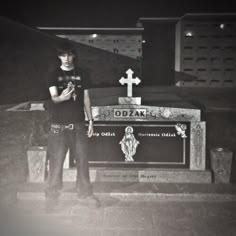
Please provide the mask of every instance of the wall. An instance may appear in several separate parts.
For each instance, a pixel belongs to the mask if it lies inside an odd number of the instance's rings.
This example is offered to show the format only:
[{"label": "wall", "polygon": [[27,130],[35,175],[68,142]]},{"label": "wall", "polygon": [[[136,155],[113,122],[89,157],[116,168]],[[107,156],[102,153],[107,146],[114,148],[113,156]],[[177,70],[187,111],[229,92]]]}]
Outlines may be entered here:
[{"label": "wall", "polygon": [[99,48],[100,49],[113,53],[129,57],[135,59],[140,59],[142,56],[142,36],[139,31],[132,34],[123,32],[119,34],[115,34],[111,32],[106,32],[106,34],[102,33],[97,34],[93,37],[94,34],[84,34],[87,32],[83,32],[83,34],[61,35],[56,35],[59,37],[66,38],[75,42],[87,45],[91,47]]},{"label": "wall", "polygon": [[236,36],[235,32],[236,24],[236,15],[224,15],[186,14],[178,23],[176,27],[177,42],[176,49],[176,71],[182,73],[182,77],[177,78],[175,83],[179,86],[194,86],[223,87],[236,87]]}]

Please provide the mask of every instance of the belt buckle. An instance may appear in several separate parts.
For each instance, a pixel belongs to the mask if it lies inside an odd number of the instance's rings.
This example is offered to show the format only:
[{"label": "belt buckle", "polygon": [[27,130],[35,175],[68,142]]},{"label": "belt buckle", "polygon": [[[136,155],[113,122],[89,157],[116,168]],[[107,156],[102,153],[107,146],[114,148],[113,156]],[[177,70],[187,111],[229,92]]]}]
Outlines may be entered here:
[{"label": "belt buckle", "polygon": [[69,130],[73,130],[74,128],[74,124],[70,124],[67,126],[65,127],[69,129]]}]

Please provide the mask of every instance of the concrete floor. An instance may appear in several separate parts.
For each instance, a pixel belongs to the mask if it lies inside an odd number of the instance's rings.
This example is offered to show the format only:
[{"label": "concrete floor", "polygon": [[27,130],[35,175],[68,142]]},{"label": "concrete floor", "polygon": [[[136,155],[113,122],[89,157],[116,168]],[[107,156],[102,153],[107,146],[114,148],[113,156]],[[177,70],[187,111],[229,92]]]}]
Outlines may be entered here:
[{"label": "concrete floor", "polygon": [[[75,196],[76,193],[70,188],[73,186],[65,186],[58,204],[55,209],[48,212],[45,207],[45,200],[39,196],[44,195],[43,191],[44,185],[37,185],[33,184],[20,187],[21,193],[17,195],[17,201],[12,201],[13,205],[2,204],[0,211],[0,236],[31,236],[46,235],[81,236],[179,236],[230,236],[236,235],[236,186],[232,184],[166,184],[114,183],[96,183],[94,186],[94,192],[101,202],[101,207],[94,209],[83,203],[79,202]],[[62,198],[63,194],[67,193],[67,197]]]},{"label": "concrete floor", "polygon": [[122,201],[112,198],[104,198],[100,199],[103,206],[97,209],[91,209],[74,201],[61,201],[55,210],[49,213],[45,211],[44,205],[45,201],[22,201],[18,203],[13,212],[8,212],[8,214],[4,214],[1,227],[1,236],[15,235],[19,236],[36,235],[71,235],[88,236],[92,235],[101,236],[194,236],[230,236],[236,235],[236,201],[140,201]]}]

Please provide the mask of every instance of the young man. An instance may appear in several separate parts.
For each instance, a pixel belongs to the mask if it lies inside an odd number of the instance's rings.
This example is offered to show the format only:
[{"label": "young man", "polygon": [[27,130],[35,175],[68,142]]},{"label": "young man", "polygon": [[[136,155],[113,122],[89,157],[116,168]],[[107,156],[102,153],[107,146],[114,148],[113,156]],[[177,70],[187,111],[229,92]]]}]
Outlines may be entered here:
[{"label": "young man", "polygon": [[[78,192],[78,198],[83,200],[84,203],[88,199],[88,204],[92,204],[97,207],[99,206],[99,201],[94,197],[90,181],[87,154],[88,139],[93,135],[93,123],[88,86],[88,79],[82,69],[75,67],[74,60],[76,54],[73,47],[69,44],[65,42],[58,50],[58,57],[62,65],[52,73],[48,81],[48,86],[51,98],[51,103],[49,106],[49,111],[51,119],[51,128],[49,133],[48,142],[49,173],[48,186],[45,193],[47,205],[47,207],[53,207],[57,201],[60,191],[62,188],[63,165],[68,148],[74,148],[77,171],[77,180],[76,185]],[[85,125],[85,121],[84,110],[86,113],[89,121],[87,129]]]}]

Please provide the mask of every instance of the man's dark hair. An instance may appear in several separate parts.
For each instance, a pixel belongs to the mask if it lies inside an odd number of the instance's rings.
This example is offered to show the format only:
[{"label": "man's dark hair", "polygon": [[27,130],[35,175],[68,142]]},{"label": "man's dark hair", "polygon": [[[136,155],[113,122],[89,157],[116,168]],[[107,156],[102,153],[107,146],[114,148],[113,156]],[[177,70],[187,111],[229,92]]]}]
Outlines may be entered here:
[{"label": "man's dark hair", "polygon": [[66,53],[70,53],[75,55],[75,49],[72,43],[66,42],[64,42],[57,47],[57,52],[58,56],[59,56]]}]

